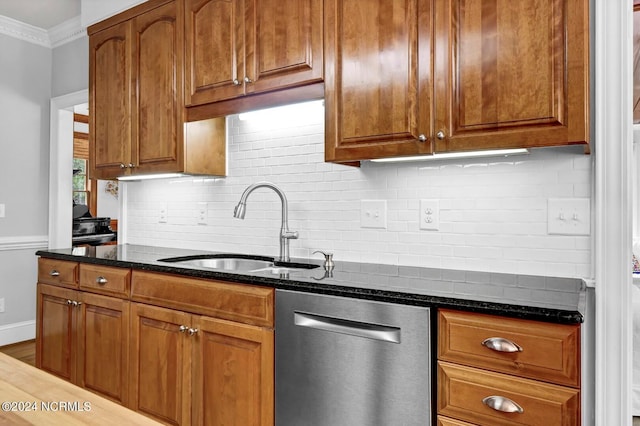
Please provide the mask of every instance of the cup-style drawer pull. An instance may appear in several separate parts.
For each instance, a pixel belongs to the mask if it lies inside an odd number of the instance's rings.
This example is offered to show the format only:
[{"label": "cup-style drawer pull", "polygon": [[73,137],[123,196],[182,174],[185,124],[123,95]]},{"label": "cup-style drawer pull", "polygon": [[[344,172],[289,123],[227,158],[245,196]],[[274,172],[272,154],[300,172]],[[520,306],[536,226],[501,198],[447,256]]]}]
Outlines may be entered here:
[{"label": "cup-style drawer pull", "polygon": [[96,278],[96,283],[100,285],[104,285],[108,283],[108,281],[105,277],[101,276],[100,276]]},{"label": "cup-style drawer pull", "polygon": [[515,402],[508,398],[500,396],[488,396],[490,397],[485,397],[482,401],[485,405],[497,411],[509,413],[523,413],[524,409],[519,405]]},{"label": "cup-style drawer pull", "polygon": [[57,277],[60,276],[60,272],[54,269],[50,271],[49,275],[53,277]]},{"label": "cup-style drawer pull", "polygon": [[522,352],[523,350],[520,346],[513,342],[507,339],[499,337],[493,337],[485,339],[482,343],[482,345],[494,351],[511,353],[516,352]]}]

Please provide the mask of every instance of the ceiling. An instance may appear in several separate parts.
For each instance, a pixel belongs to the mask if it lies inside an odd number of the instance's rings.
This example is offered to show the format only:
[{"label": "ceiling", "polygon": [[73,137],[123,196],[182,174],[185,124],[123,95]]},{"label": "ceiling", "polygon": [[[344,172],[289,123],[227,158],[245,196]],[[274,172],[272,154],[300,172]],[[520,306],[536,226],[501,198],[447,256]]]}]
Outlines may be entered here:
[{"label": "ceiling", "polygon": [[0,15],[34,26],[46,30],[48,30],[72,18],[80,15],[81,11],[80,4],[82,0],[0,0]]}]

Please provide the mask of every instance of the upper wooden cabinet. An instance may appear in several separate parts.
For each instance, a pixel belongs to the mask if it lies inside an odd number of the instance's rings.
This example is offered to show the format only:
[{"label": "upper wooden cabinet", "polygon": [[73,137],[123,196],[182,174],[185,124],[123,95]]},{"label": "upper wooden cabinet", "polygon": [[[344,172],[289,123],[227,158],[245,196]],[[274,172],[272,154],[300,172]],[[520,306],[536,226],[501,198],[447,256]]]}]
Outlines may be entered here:
[{"label": "upper wooden cabinet", "polygon": [[106,179],[129,175],[174,172],[217,175],[225,175],[225,141],[224,118],[186,125],[183,92],[184,48],[183,1],[151,0],[88,28],[90,39],[90,172],[92,178]]},{"label": "upper wooden cabinet", "polygon": [[243,96],[299,86],[323,81],[322,0],[185,0],[186,14],[186,105],[199,105],[237,98]]},{"label": "upper wooden cabinet", "polygon": [[358,0],[327,0],[325,4],[326,161],[348,161],[439,152],[505,148],[554,146],[587,143],[589,139],[589,60],[588,2],[584,0],[535,0],[524,2],[504,2],[480,0],[382,0],[370,2],[364,10]]}]

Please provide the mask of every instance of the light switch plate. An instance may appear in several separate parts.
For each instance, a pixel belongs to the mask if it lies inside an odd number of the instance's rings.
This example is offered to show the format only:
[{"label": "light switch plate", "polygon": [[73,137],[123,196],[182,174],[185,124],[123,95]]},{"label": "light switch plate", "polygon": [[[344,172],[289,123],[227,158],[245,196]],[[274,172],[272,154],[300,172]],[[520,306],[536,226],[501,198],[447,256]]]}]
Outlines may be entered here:
[{"label": "light switch plate", "polygon": [[4,218],[5,216],[5,204],[0,204],[0,218]]},{"label": "light switch plate", "polygon": [[387,205],[386,200],[362,200],[361,205],[361,228],[373,228],[386,229],[387,225],[386,221],[387,219]]},{"label": "light switch plate", "polygon": [[565,235],[590,235],[590,200],[586,198],[576,198],[574,199],[548,199],[548,234]]},{"label": "light switch plate", "polygon": [[419,227],[422,230],[439,230],[439,200],[429,199],[420,200]]}]

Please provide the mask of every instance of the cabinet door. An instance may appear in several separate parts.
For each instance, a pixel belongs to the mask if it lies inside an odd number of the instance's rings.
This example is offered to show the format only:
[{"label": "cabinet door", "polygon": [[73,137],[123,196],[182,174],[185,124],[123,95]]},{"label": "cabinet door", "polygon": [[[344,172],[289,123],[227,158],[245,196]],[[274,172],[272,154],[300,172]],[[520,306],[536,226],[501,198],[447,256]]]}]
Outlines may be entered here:
[{"label": "cabinet door", "polygon": [[245,25],[246,55],[246,93],[257,93],[321,81],[323,74],[323,4],[322,0],[247,0],[247,16],[255,18],[255,22],[249,21]]},{"label": "cabinet door", "polygon": [[182,126],[183,120],[183,91],[182,87],[183,53],[183,32],[178,13],[182,13],[176,2],[171,2],[134,18],[133,43],[133,77],[137,85],[133,93],[134,101],[132,128],[135,148],[132,154],[133,162],[136,168],[132,173],[171,172],[181,171],[183,166]]},{"label": "cabinet door", "polygon": [[197,338],[192,357],[193,375],[193,412],[194,424],[215,425],[256,425],[270,426],[274,424],[274,330],[206,317],[200,317],[195,327],[198,329]]},{"label": "cabinet door", "polygon": [[131,49],[130,24],[126,22],[108,28],[92,35],[89,40],[90,122],[90,178],[106,179],[122,175],[122,168],[131,162]]},{"label": "cabinet door", "polygon": [[430,47],[431,39],[430,2],[426,0],[384,0],[368,1],[365,8],[360,0],[326,0],[325,5],[325,99],[326,113],[325,156],[327,161],[344,161],[414,154],[431,152],[431,143],[419,141],[422,134],[428,139],[430,132],[431,99],[430,78]]},{"label": "cabinet door", "polygon": [[131,372],[130,395],[130,408],[169,424],[190,424],[190,395],[191,381],[190,371],[191,343],[182,326],[189,328],[191,316],[182,312],[140,304],[132,304],[131,354],[130,363]]},{"label": "cabinet door", "polygon": [[129,374],[128,369],[129,327],[129,302],[125,300],[87,293],[80,293],[80,300],[81,304],[78,313],[80,317],[77,322],[78,332],[78,385],[109,398],[123,405],[127,403]]},{"label": "cabinet door", "polygon": [[238,97],[244,95],[244,87],[243,83],[245,63],[244,38],[244,0],[185,0],[186,15],[185,26],[186,48],[186,105],[198,105]]},{"label": "cabinet door", "polygon": [[494,0],[436,0],[435,89],[436,118],[434,132],[443,131],[443,139],[436,139],[436,151],[458,151],[478,149],[545,146],[583,143],[588,140],[588,84],[588,2],[584,0],[539,0],[507,2]]},{"label": "cabinet door", "polygon": [[37,288],[36,355],[36,366],[55,375],[72,382],[76,382],[76,354],[74,348],[76,342],[74,306],[71,302],[76,301],[78,293],[75,291],[43,284],[38,284]]}]

